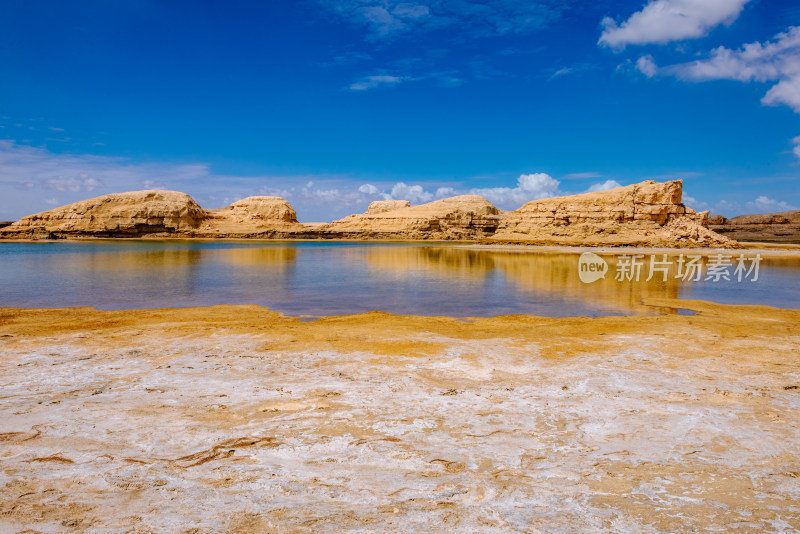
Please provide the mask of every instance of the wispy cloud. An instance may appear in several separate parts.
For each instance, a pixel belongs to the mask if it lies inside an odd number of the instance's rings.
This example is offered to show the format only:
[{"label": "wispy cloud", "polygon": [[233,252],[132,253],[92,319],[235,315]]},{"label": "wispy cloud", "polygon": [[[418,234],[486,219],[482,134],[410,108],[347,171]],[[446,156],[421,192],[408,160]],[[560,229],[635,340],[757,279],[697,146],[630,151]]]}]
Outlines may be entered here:
[{"label": "wispy cloud", "polygon": [[59,176],[45,180],[44,183],[50,188],[63,192],[91,192],[103,186],[103,182],[90,176],[85,172],[79,172],[77,176]]},{"label": "wispy cloud", "polygon": [[587,71],[594,70],[600,68],[598,65],[589,63],[577,63],[572,65],[559,68],[552,72],[548,79],[552,81],[553,80],[565,76],[578,74]]},{"label": "wispy cloud", "polygon": [[458,71],[451,71],[433,72],[412,76],[386,75],[377,75],[365,76],[348,86],[349,91],[362,92],[374,89],[395,87],[401,83],[427,81],[441,87],[451,88],[460,87],[463,83],[463,79],[458,76]]},{"label": "wispy cloud", "polygon": [[586,192],[599,192],[608,190],[623,186],[615,180],[606,180],[605,182],[593,184],[588,188]]},{"label": "wispy cloud", "polygon": [[322,63],[322,66],[326,67],[330,67],[356,64],[373,59],[369,54],[359,51],[345,51],[335,56],[329,61]]},{"label": "wispy cloud", "polygon": [[411,78],[391,75],[373,75],[364,77],[350,85],[348,90],[355,91],[365,91],[382,87],[393,87],[403,82],[409,81]]},{"label": "wispy cloud", "polygon": [[737,18],[748,0],[652,0],[642,10],[635,13],[620,24],[608,16],[602,20],[603,31],[599,40],[599,44],[616,48],[623,48],[628,45],[663,44],[674,41],[698,38],[706,35],[715,27],[721,24],[730,24]]},{"label": "wispy cloud", "polygon": [[800,136],[799,136],[792,138],[792,142],[794,145],[793,149],[793,153],[799,160],[800,158]]},{"label": "wispy cloud", "polygon": [[456,26],[462,31],[474,34],[494,35],[524,32],[539,28],[558,17],[566,7],[564,3],[556,0],[418,0],[413,2],[393,0],[318,0],[318,2],[352,23],[366,27],[369,39],[379,39],[408,33],[452,26]]},{"label": "wispy cloud", "polygon": [[784,201],[779,201],[768,197],[768,196],[763,195],[757,197],[754,201],[745,203],[748,210],[755,210],[761,212],[773,212],[786,211],[794,209],[796,208]]},{"label": "wispy cloud", "polygon": [[557,78],[571,73],[575,70],[571,67],[564,67],[557,70],[551,75],[549,79],[552,80]]},{"label": "wispy cloud", "polygon": [[576,173],[572,173],[568,174],[563,177],[565,179],[586,179],[599,178],[603,176],[602,173],[596,172],[580,172]]},{"label": "wispy cloud", "polygon": [[759,195],[752,201],[748,201],[743,203],[727,200],[722,200],[715,203],[711,209],[712,214],[720,214],[729,217],[745,214],[751,214],[772,213],[793,210],[797,209],[797,207],[784,201],[779,201],[766,195]]}]

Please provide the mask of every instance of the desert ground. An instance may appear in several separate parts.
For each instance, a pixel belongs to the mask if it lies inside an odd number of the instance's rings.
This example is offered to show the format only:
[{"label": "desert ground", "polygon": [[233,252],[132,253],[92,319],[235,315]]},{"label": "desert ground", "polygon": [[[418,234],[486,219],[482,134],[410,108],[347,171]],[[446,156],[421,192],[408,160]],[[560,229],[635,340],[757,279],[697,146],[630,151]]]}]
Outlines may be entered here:
[{"label": "desert ground", "polygon": [[554,532],[795,531],[800,528],[800,311],[754,306],[726,306],[697,301],[649,300],[644,303],[669,313],[636,317],[550,318],[527,316],[464,319],[373,314],[295,319],[255,306],[119,311],[76,309],[0,309],[0,532],[415,532]]}]

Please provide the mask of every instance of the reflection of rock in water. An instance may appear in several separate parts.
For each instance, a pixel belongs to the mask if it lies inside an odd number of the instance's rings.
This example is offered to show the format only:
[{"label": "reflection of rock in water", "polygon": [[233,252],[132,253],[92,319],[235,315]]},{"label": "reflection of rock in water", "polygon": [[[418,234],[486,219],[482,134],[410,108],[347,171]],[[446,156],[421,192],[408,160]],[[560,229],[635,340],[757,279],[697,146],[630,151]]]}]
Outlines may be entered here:
[{"label": "reflection of rock in water", "polygon": [[649,297],[679,298],[679,281],[674,278],[675,270],[670,273],[664,282],[659,274],[648,282],[647,265],[643,266],[641,280],[620,282],[615,280],[614,262],[612,255],[605,258],[609,263],[609,271],[606,276],[589,285],[580,281],[578,270],[578,254],[529,254],[531,253],[495,253],[494,262],[509,278],[525,290],[535,293],[548,293],[581,300],[595,306],[611,310],[646,312],[654,308],[641,306],[641,299]]},{"label": "reflection of rock in water", "polygon": [[59,260],[59,264],[63,269],[78,273],[87,270],[101,276],[106,275],[116,275],[122,272],[136,273],[151,272],[161,270],[178,270],[182,268],[200,263],[204,254],[210,252],[206,250],[190,249],[174,249],[172,250],[131,250],[112,252],[64,254]]},{"label": "reflection of rock in water", "polygon": [[[647,282],[649,256],[645,258],[640,281],[620,282],[615,280],[613,255],[607,257],[611,267],[605,278],[590,284],[583,284],[578,275],[578,254],[487,251],[446,247],[389,247],[369,249],[366,253],[367,261],[372,269],[379,271],[403,271],[422,270],[449,278],[455,276],[481,278],[498,269],[524,292],[556,296],[563,298],[580,300],[594,307],[625,312],[651,312],[654,308],[642,306],[640,302],[644,297],[677,298],[679,294],[680,281],[674,277],[678,270],[674,265],[665,282],[659,274]],[[674,311],[666,309],[660,311]]]},{"label": "reflection of rock in water", "polygon": [[253,248],[245,247],[247,248],[238,248],[219,250],[214,251],[215,257],[231,264],[243,266],[267,266],[273,269],[278,269],[283,270],[296,261],[297,253],[297,249],[293,247],[275,247]]},{"label": "reflection of rock in water", "polygon": [[488,273],[494,270],[495,266],[492,260],[492,256],[483,251],[463,249],[458,249],[450,247],[375,247],[367,250],[366,257],[369,266],[378,271],[399,271],[422,270],[448,275],[457,274],[464,276],[484,277]]}]

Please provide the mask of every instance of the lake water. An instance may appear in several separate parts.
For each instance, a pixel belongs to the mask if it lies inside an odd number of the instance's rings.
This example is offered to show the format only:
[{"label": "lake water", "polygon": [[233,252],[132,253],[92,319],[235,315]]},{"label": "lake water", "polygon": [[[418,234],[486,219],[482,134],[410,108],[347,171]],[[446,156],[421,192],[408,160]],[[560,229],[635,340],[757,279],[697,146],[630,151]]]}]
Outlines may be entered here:
[{"label": "lake water", "polygon": [[[755,254],[748,251],[731,251],[731,266],[724,269],[730,279],[708,279],[710,259],[702,259],[700,281],[682,279],[679,269],[680,256],[656,257],[654,275],[649,282],[650,254],[634,261],[642,264],[638,282],[633,274],[620,281],[615,278],[622,260],[618,253],[599,253],[610,265],[606,276],[590,284],[579,280],[579,253],[556,253],[479,249],[450,244],[318,242],[211,241],[123,241],[106,240],[81,242],[0,243],[0,307],[61,307],[92,306],[101,309],[121,309],[202,306],[217,304],[259,304],[290,315],[331,315],[380,310],[392,313],[465,317],[523,313],[550,316],[564,316],[653,313],[678,310],[655,310],[640,303],[644,297],[690,298],[737,304],[759,304],[800,309],[800,258],[764,258],[758,265],[758,280],[752,270]],[[739,254],[746,270],[735,271]]]}]

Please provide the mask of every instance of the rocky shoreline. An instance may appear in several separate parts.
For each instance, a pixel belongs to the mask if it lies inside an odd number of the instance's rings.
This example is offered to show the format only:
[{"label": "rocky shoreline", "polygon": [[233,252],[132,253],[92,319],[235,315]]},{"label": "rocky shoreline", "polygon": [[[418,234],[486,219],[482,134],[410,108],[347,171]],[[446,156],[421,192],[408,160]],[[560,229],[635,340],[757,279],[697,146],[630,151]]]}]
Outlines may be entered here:
[{"label": "rocky shoreline", "polygon": [[698,212],[682,204],[682,181],[662,182],[646,181],[641,183],[600,192],[530,201],[515,211],[504,212],[479,195],[462,195],[415,206],[406,201],[374,201],[365,213],[352,215],[330,223],[308,224],[299,223],[294,208],[283,198],[266,196],[246,198],[223,208],[208,210],[202,208],[188,195],[180,192],[152,190],[105,195],[29,216],[0,229],[0,239],[58,239],[92,237],[118,238],[143,237],[172,238],[416,240],[476,241],[481,243],[592,246],[716,247],[737,248],[737,242],[708,228],[708,212]]}]

